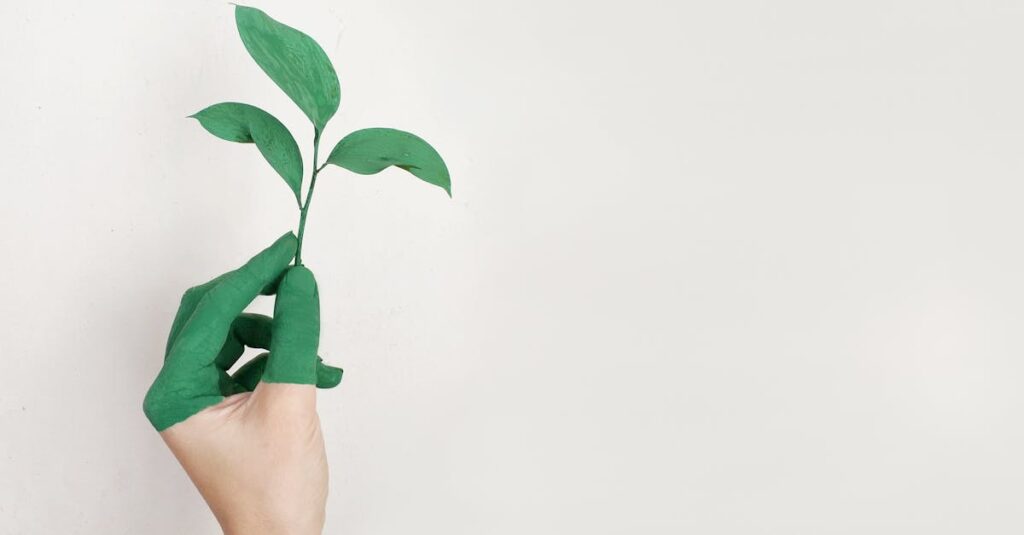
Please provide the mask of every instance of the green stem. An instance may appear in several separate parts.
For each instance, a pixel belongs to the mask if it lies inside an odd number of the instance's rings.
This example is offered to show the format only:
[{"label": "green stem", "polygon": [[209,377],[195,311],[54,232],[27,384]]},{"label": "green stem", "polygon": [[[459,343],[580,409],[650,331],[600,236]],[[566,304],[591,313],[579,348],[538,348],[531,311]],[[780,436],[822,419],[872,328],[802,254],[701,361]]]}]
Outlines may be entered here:
[{"label": "green stem", "polygon": [[320,137],[320,131],[315,129],[313,148],[313,169],[305,201],[301,206],[297,240],[297,246],[295,260],[295,266],[302,266],[302,259],[301,255],[305,228],[308,211],[315,187],[317,176],[322,167],[318,167],[318,152]]}]

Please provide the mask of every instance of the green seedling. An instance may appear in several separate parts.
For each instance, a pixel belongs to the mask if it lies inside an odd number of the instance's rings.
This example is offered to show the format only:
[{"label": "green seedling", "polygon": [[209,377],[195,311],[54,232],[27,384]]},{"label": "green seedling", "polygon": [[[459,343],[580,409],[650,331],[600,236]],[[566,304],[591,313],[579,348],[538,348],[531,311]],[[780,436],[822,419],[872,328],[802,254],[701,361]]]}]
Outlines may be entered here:
[{"label": "green seedling", "polygon": [[340,89],[336,71],[323,49],[310,36],[275,20],[259,9],[243,6],[235,6],[235,20],[242,42],[252,58],[280,89],[284,91],[311,121],[313,128],[313,163],[305,199],[301,199],[304,171],[299,147],[289,130],[271,114],[252,105],[230,102],[215,104],[192,115],[208,131],[219,138],[240,143],[253,143],[294,194],[299,213],[295,263],[302,266],[302,249],[306,222],[318,175],[330,164],[364,175],[375,174],[391,166],[405,170],[423,181],[440,187],[451,197],[451,184],[448,169],[437,151],[424,140],[411,133],[389,128],[369,128],[355,131],[342,138],[334,147],[323,164],[319,164],[319,148],[322,132],[339,107]]}]

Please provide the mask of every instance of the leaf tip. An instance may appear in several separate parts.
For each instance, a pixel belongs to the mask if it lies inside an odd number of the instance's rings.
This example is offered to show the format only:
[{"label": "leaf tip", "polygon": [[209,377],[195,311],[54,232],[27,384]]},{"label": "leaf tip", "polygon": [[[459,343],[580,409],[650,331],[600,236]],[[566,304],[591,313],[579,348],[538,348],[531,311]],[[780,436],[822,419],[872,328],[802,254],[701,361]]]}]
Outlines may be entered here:
[{"label": "leaf tip", "polygon": [[236,18],[242,14],[247,12],[251,14],[257,14],[267,15],[261,9],[254,7],[233,2],[229,2],[230,5],[234,6],[235,10]]}]

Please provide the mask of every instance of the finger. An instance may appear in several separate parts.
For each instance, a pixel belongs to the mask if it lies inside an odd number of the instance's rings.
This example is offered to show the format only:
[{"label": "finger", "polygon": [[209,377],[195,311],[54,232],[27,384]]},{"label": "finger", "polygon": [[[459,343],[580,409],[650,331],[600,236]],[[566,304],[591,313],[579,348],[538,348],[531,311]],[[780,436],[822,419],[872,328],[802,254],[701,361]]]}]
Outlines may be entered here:
[{"label": "finger", "polygon": [[[222,280],[227,275],[225,274],[201,285],[188,289],[182,297],[180,305],[172,324],[165,348],[165,359],[169,352],[174,342],[187,321],[194,312],[197,305],[206,292]],[[260,292],[261,295],[271,295],[275,294],[283,272],[271,282],[263,287]]]},{"label": "finger", "polygon": [[270,355],[262,378],[263,382],[306,384],[315,384],[317,377],[316,369],[319,334],[319,306],[317,285],[312,272],[303,266],[296,266],[289,269],[281,280],[275,304]]},{"label": "finger", "polygon": [[175,340],[168,356],[168,362],[175,361],[175,365],[191,368],[200,368],[212,364],[218,355],[227,337],[233,321],[260,292],[277,279],[291,261],[295,253],[296,239],[291,233],[287,233],[270,246],[241,267],[220,277],[212,287],[208,288],[196,304],[194,310]]},{"label": "finger", "polygon": [[268,360],[269,353],[265,352],[259,355],[252,360],[241,367],[232,376],[232,380],[243,388],[249,391],[254,390],[262,377]]},{"label": "finger", "polygon": [[[261,380],[269,358],[269,353],[264,352],[240,368],[232,376],[232,380],[247,391],[253,391]],[[325,364],[318,357],[316,387],[323,389],[335,388],[340,382],[343,374],[343,369]]]},{"label": "finger", "polygon": [[323,363],[322,359],[318,358],[317,367],[317,380],[316,384],[317,388],[326,389],[334,388],[339,385],[343,377],[343,368],[336,367]]},{"label": "finger", "polygon": [[[243,313],[233,322],[229,342],[225,344],[225,349],[218,358],[217,366],[227,371],[241,357],[245,347],[271,349],[273,319],[265,315],[250,313]],[[252,390],[262,377],[269,353],[263,353],[252,360],[237,371],[232,377],[247,390]],[[316,367],[316,387],[325,389],[336,387],[342,379],[343,369],[325,364],[318,355]]]},{"label": "finger", "polygon": [[265,286],[260,290],[260,294],[265,296],[274,295],[277,293],[277,289],[281,279],[285,273],[281,272],[272,282]]},{"label": "finger", "polygon": [[272,285],[291,261],[295,252],[296,238],[289,232],[240,268],[215,279],[186,293],[173,325],[164,365],[148,392],[143,403],[144,412],[157,430],[161,431],[222,400],[224,396],[241,390],[223,370],[214,365],[224,347],[233,321],[260,291]]},{"label": "finger", "polygon": [[272,319],[264,315],[251,313],[242,313],[232,323],[228,336],[220,352],[214,362],[215,366],[221,370],[226,371],[230,369],[244,353],[245,347],[250,347],[264,349],[269,349]]},{"label": "finger", "polygon": [[183,294],[179,307],[172,324],[165,348],[165,359],[169,355],[170,350],[185,324],[194,312],[195,308],[202,297],[217,282],[220,277],[201,285],[190,288]]},{"label": "finger", "polygon": [[266,315],[251,313],[243,313],[236,318],[232,325],[232,334],[243,344],[249,347],[265,349],[270,349],[270,345],[272,336],[272,318]]}]

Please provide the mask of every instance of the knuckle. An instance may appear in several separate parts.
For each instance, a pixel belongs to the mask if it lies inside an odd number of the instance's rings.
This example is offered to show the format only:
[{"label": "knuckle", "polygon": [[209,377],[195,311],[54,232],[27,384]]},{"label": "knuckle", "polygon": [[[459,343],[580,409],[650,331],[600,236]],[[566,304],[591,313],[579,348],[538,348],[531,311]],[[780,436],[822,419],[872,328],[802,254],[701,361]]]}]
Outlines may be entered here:
[{"label": "knuckle", "polygon": [[194,286],[189,288],[182,294],[181,301],[183,304],[190,301],[194,300],[198,296],[201,291],[201,286]]}]

